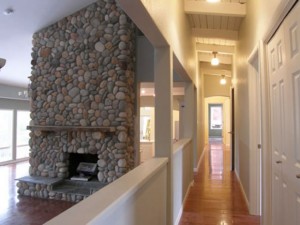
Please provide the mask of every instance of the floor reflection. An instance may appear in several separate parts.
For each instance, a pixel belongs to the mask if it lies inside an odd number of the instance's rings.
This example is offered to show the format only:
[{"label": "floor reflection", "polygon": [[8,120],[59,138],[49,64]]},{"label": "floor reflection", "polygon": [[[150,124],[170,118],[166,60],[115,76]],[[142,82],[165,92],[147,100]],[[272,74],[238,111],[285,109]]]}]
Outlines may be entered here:
[{"label": "floor reflection", "polygon": [[191,188],[186,201],[180,223],[180,225],[251,225],[260,225],[260,217],[248,215],[249,213],[246,202],[242,193],[239,182],[234,172],[231,171],[231,154],[230,150],[225,148],[221,140],[212,140],[206,148],[203,159],[200,165],[198,172],[194,174],[194,184]]},{"label": "floor reflection", "polygon": [[211,179],[217,180],[221,180],[223,179],[224,165],[224,157],[222,145],[222,142],[218,143],[216,143],[210,144],[209,156],[209,160],[210,174]]},{"label": "floor reflection", "polygon": [[28,161],[24,161],[26,162],[21,162],[4,166],[0,166],[0,175],[1,179],[0,194],[1,203],[0,204],[0,224],[11,225],[23,225],[27,224],[34,225],[40,225],[44,223],[55,216],[74,205],[74,203],[62,201],[48,200],[41,199],[22,196],[18,196],[16,187],[17,181],[14,179],[29,175],[29,165]]}]

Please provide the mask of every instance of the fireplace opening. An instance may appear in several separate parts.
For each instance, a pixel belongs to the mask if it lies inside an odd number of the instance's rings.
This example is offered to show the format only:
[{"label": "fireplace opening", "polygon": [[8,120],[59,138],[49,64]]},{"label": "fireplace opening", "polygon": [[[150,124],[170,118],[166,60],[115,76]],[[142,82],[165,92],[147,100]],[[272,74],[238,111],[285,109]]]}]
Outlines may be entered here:
[{"label": "fireplace opening", "polygon": [[96,154],[84,154],[70,153],[69,158],[69,178],[72,179],[77,180],[76,178],[82,177],[82,179],[77,179],[80,180],[85,180],[84,177],[87,177],[86,181],[92,179],[96,178],[98,171],[97,163],[98,159],[98,155]]}]

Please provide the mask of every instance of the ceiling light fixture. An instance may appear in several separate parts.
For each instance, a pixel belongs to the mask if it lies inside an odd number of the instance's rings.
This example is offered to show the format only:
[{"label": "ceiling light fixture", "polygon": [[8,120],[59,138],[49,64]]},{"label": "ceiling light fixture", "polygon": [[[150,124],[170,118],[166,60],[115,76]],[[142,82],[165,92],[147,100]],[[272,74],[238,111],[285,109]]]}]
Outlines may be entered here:
[{"label": "ceiling light fixture", "polygon": [[225,85],[227,82],[225,76],[226,75],[221,75],[220,83],[221,85]]},{"label": "ceiling light fixture", "polygon": [[4,67],[6,63],[6,59],[2,58],[0,58],[0,70]]},{"label": "ceiling light fixture", "polygon": [[11,8],[6,8],[8,9],[4,10],[3,14],[7,16],[12,15],[14,12],[15,11]]},{"label": "ceiling light fixture", "polygon": [[220,2],[220,0],[205,0],[210,3],[215,3]]},{"label": "ceiling light fixture", "polygon": [[211,65],[215,66],[219,65],[219,60],[216,55],[217,55],[217,52],[213,52],[211,53],[215,56],[211,59]]}]

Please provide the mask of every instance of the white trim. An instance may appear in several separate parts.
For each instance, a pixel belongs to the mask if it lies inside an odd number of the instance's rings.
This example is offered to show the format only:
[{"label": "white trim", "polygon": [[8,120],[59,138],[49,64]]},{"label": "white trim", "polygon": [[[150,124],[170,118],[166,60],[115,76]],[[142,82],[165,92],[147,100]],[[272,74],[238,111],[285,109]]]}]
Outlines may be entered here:
[{"label": "white trim", "polygon": [[259,56],[259,45],[257,44],[252,51],[249,56],[247,60],[248,63],[251,64],[251,62],[255,60],[255,56],[256,58],[258,54]]},{"label": "white trim", "polygon": [[269,81],[267,65],[268,66],[266,52],[267,54],[266,46],[266,42],[260,41],[260,51],[261,59],[260,57],[261,63],[260,61],[261,69],[261,74],[265,74],[261,78],[261,91],[262,99],[261,103],[262,123],[262,149],[261,151],[262,161],[262,211],[261,224],[271,224],[272,218],[272,163],[271,158],[272,160],[271,151],[271,139],[270,106],[269,85]]},{"label": "white trim", "polygon": [[18,159],[6,161],[0,163],[0,166],[8,165],[11,164],[24,162],[29,161],[29,157],[25,157],[25,158]]},{"label": "white trim", "polygon": [[206,150],[207,152],[206,146],[203,150],[201,155],[197,164],[197,166],[198,167],[194,168],[194,172],[198,172],[200,167],[200,165],[204,157]]},{"label": "white trim", "polygon": [[217,4],[213,4],[203,1],[189,0],[185,0],[184,5],[184,7],[185,13],[190,14],[202,14],[220,16],[225,16],[240,17],[242,18],[246,16],[246,5],[235,2],[220,2]]},{"label": "white trim", "polygon": [[298,0],[285,0],[281,1],[276,11],[273,16],[271,24],[264,37],[263,40],[266,43],[268,43],[271,39],[285,18],[296,2],[298,2]]},{"label": "white trim", "polygon": [[249,201],[246,194],[241,181],[239,176],[236,170],[235,169],[235,174],[238,180],[240,188],[241,188],[242,194],[246,202],[247,208],[249,211]]},{"label": "white trim", "polygon": [[261,77],[260,68],[260,59],[259,50],[256,46],[248,58],[248,64],[249,102],[250,115],[249,130],[250,166],[249,170],[250,174],[249,202],[250,215],[261,215],[261,156],[260,149],[257,144],[261,144],[261,105],[260,82]]},{"label": "white trim", "polygon": [[192,33],[194,37],[211,38],[230,39],[228,40],[238,41],[238,31],[231,30],[227,30],[223,29],[224,30],[212,29],[194,28],[192,28]]},{"label": "white trim", "polygon": [[186,202],[188,196],[190,192],[191,187],[195,186],[194,185],[194,179],[190,184],[184,198],[182,205],[180,209],[177,217],[175,223],[174,221],[174,225],[178,225],[180,221],[183,211],[184,206]]},{"label": "white trim", "polygon": [[218,45],[214,44],[210,44],[198,43],[197,41],[196,46],[196,51],[202,52],[211,53],[214,51],[219,53],[220,54],[226,54],[233,55],[235,52],[235,47],[233,46]]}]

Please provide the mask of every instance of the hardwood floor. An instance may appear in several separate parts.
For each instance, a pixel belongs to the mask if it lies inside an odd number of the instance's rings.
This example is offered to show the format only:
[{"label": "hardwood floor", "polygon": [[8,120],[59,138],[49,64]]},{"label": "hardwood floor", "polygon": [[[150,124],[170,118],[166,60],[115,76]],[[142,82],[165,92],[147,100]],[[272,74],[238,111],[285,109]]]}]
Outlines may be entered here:
[{"label": "hardwood floor", "polygon": [[[206,152],[198,173],[195,173],[195,184],[191,189],[184,208],[180,223],[180,225],[260,225],[259,216],[250,216],[237,179],[234,173],[230,172],[230,151],[224,150],[221,142],[212,142],[209,146],[209,150]],[[24,162],[6,166],[0,166],[0,175],[1,179],[0,194],[0,224],[11,225],[41,225],[52,218],[74,205],[73,203],[61,201],[47,200],[18,196],[17,191],[15,178],[28,175],[28,162]]]},{"label": "hardwood floor", "polygon": [[23,163],[18,163],[4,166],[0,166],[0,175],[1,179],[0,194],[0,224],[7,225],[40,225],[44,223],[67,209],[74,205],[74,203],[67,202],[63,201],[47,200],[35,198],[26,197],[17,195],[16,181],[13,179],[28,175],[28,169],[29,165],[28,162],[21,162]]},{"label": "hardwood floor", "polygon": [[260,216],[251,216],[248,211],[246,203],[241,190],[239,182],[234,173],[230,171],[230,159],[231,155],[229,150],[223,150],[223,146],[220,142],[211,142],[205,154],[198,173],[195,173],[195,181],[194,185],[191,189],[186,201],[180,223],[180,225],[260,225]]}]

